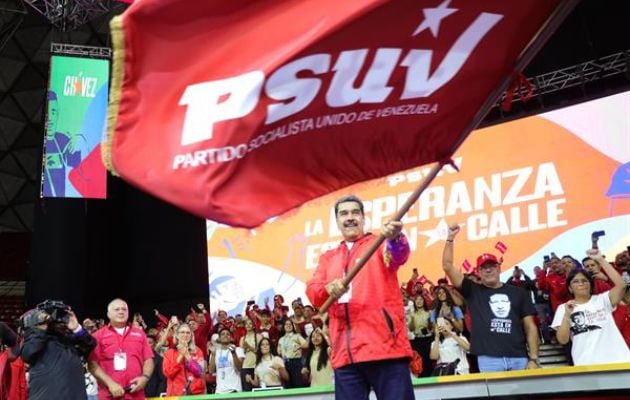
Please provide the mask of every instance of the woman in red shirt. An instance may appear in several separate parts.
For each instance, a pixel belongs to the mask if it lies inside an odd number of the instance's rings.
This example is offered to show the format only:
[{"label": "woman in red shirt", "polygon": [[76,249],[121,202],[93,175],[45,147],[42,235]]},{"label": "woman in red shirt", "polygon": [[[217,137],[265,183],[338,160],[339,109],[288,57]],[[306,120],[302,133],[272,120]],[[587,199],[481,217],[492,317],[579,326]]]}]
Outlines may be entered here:
[{"label": "woman in red shirt", "polygon": [[176,348],[170,348],[164,353],[163,366],[163,372],[167,379],[167,396],[175,396],[191,394],[205,394],[206,390],[204,375],[205,365],[204,355],[201,349],[197,347],[192,339],[192,330],[188,324],[185,323],[180,325],[177,329],[175,337],[175,344]]}]

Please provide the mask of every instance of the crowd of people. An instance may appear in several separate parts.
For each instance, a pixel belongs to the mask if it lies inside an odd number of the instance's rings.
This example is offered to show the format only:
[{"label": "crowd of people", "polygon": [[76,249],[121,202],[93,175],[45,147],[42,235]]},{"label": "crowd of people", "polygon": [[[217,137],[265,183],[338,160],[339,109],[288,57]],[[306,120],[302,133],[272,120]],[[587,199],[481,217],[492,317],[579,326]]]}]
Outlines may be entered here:
[{"label": "crowd of people", "polygon": [[[79,399],[139,399],[164,393],[171,396],[334,385],[337,399],[367,398],[367,392],[374,389],[379,399],[413,399],[410,377],[540,368],[539,343],[554,342],[565,346],[575,365],[630,362],[630,256],[626,250],[610,262],[598,251],[596,237],[581,262],[570,256],[557,257],[553,252],[531,278],[516,266],[507,282],[501,282],[502,260],[487,252],[479,256],[474,270],[466,274],[454,266],[455,241],[460,230],[458,224],[450,227],[443,252],[442,267],[446,276],[434,284],[415,269],[407,283],[399,283],[396,270],[405,263],[410,251],[399,222],[387,222],[382,229],[385,244],[376,243],[376,236],[363,233],[363,204],[353,195],[337,201],[334,211],[345,241],[336,249],[323,256],[305,291],[313,306],[296,297],[287,305],[281,293],[259,305],[251,300],[241,314],[229,315],[221,309],[211,313],[204,304],[196,304],[180,316],[166,316],[154,309],[155,324],[149,326],[138,312],[130,320],[127,302],[114,298],[107,307],[107,321],[87,317],[81,324],[70,308],[59,302],[45,302],[22,316],[19,335],[0,323],[0,342],[5,348],[1,355],[11,360],[3,370],[11,372],[10,385],[3,385],[7,399],[17,400],[50,398]],[[372,245],[379,246],[361,273],[349,284],[342,279],[357,259]],[[330,296],[336,300],[324,314],[318,308]],[[395,390],[390,386],[393,379],[399,384]]]}]

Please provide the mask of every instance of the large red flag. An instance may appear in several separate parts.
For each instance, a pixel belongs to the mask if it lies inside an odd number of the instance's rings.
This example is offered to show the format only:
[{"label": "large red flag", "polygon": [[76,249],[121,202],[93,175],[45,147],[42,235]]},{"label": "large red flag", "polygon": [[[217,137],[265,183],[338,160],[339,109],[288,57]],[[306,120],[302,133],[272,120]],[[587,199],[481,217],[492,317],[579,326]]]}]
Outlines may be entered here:
[{"label": "large red flag", "polygon": [[[524,51],[530,47],[543,26],[553,25],[567,9],[561,0],[484,1],[448,0],[373,0],[351,1],[325,0],[227,0],[223,1],[145,0],[133,3],[122,16],[112,21],[115,60],[109,135],[103,150],[107,167],[134,185],[200,216],[235,226],[253,227],[308,200],[355,183],[427,163],[448,159],[498,96],[497,88],[506,85]],[[488,157],[500,156],[488,148]]]}]

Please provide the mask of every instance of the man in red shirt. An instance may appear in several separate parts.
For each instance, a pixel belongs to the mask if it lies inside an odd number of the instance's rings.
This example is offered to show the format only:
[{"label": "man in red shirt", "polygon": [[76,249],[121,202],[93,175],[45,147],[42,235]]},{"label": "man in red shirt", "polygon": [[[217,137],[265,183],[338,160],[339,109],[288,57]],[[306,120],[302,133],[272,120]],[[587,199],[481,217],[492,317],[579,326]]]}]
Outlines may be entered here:
[{"label": "man in red shirt", "polygon": [[593,290],[593,294],[600,294],[610,290],[614,287],[608,276],[603,272],[601,267],[598,262],[590,257],[586,257],[582,260],[582,264],[585,270],[589,272],[593,278],[594,285]]},{"label": "man in red shirt", "polygon": [[195,345],[205,351],[207,347],[208,338],[212,335],[212,325],[210,322],[209,313],[205,308],[204,304],[200,303],[196,305],[198,310],[191,309],[191,314],[186,318],[190,327],[193,332]]},{"label": "man in red shirt", "polygon": [[110,323],[97,331],[93,335],[97,343],[88,360],[89,370],[99,382],[99,400],[108,400],[114,398],[129,400],[145,399],[144,389],[154,369],[153,352],[143,331],[128,324],[129,311],[126,302],[120,299],[116,299],[109,303],[107,313]]},{"label": "man in red shirt", "polygon": [[560,304],[562,304],[572,299],[566,287],[566,273],[560,259],[556,257],[552,257],[549,261],[544,263],[544,270],[537,274],[536,279],[536,284],[538,288],[549,293],[551,302],[552,312],[554,313]]},{"label": "man in red shirt", "polygon": [[623,299],[617,306],[613,313],[613,317],[617,326],[629,348],[630,348],[630,286],[627,286],[625,294]]}]

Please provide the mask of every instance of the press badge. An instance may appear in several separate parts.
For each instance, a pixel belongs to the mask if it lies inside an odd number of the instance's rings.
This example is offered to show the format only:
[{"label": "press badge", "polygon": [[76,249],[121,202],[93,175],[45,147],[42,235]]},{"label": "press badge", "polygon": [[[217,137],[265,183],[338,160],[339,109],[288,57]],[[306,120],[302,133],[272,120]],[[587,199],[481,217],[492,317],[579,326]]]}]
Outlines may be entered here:
[{"label": "press badge", "polygon": [[127,356],[125,352],[114,353],[114,370],[117,371],[122,371],[126,370],[127,360]]}]

